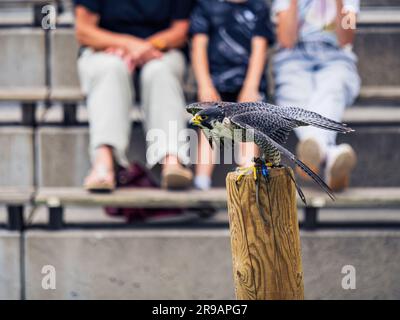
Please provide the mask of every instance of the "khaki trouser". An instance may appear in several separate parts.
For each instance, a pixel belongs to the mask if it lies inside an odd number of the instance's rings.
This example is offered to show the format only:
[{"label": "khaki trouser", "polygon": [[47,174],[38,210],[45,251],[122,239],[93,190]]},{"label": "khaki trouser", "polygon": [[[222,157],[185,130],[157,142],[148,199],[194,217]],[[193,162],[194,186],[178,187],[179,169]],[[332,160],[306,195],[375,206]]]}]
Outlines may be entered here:
[{"label": "khaki trouser", "polygon": [[[78,68],[82,89],[87,95],[87,103],[89,115],[90,131],[90,152],[93,161],[95,149],[103,144],[113,147],[115,156],[118,163],[124,166],[128,164],[126,153],[129,143],[131,125],[130,112],[132,107],[134,94],[132,77],[122,59],[116,56],[102,52],[96,52],[89,48],[84,50],[78,61]],[[185,72],[185,60],[183,54],[177,50],[172,50],[164,54],[162,58],[151,61],[144,65],[140,73],[141,105],[144,116],[148,144],[147,163],[152,166],[164,158],[166,154],[177,155],[183,162],[187,162],[183,155],[177,153],[181,145],[178,140],[177,133],[184,131],[186,127],[184,112],[185,101],[182,86],[183,77]],[[155,140],[149,144],[150,138]]]}]

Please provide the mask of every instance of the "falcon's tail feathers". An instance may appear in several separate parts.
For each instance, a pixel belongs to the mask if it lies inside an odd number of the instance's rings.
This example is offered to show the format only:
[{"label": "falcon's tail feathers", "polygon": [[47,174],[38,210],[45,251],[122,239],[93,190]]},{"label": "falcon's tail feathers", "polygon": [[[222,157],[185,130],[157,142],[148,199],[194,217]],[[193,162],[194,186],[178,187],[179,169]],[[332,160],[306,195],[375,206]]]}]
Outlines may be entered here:
[{"label": "falcon's tail feathers", "polygon": [[273,139],[264,133],[252,127],[244,121],[244,115],[238,115],[230,120],[245,129],[254,129],[255,139],[260,141],[265,140],[279,151],[286,157],[291,160],[297,165],[313,179],[328,195],[332,200],[336,200],[335,199],[333,192],[327,184],[315,173],[305,164],[301,161],[292,153]]},{"label": "falcon's tail feathers", "polygon": [[318,184],[328,195],[332,200],[335,200],[335,197],[332,190],[331,189],[321,178],[320,176],[315,173],[306,165],[301,161],[298,159],[293,155],[292,160]]}]

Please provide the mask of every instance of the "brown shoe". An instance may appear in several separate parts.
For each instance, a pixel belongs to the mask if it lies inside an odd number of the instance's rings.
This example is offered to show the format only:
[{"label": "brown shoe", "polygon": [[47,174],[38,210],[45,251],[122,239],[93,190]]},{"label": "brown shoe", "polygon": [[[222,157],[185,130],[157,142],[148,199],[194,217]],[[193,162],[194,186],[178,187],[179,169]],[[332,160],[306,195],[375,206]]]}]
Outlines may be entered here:
[{"label": "brown shoe", "polygon": [[161,184],[162,188],[167,189],[186,189],[190,187],[192,183],[193,178],[193,174],[191,170],[187,168],[180,166],[174,166],[172,167],[166,167],[162,172],[162,180]]},{"label": "brown shoe", "polygon": [[356,154],[351,146],[347,144],[342,144],[335,147],[328,155],[326,167],[325,172],[326,181],[329,187],[334,191],[341,191],[349,186],[351,172],[354,168],[356,164],[357,160]]},{"label": "brown shoe", "polygon": [[[296,151],[297,153],[297,157],[309,167],[314,173],[319,174],[321,165],[322,161],[323,163],[324,156],[320,146],[317,140],[313,138],[308,138],[298,143]],[[296,172],[302,179],[307,180],[313,180],[305,172],[298,167],[296,167]]]}]

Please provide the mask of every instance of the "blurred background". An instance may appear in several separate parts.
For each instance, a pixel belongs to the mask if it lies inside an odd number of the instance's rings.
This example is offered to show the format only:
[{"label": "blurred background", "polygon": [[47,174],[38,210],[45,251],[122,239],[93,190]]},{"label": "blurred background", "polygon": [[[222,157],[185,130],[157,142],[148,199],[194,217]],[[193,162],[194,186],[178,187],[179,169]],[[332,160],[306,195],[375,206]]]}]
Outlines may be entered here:
[{"label": "blurred background", "polygon": [[[214,174],[213,185],[218,188],[209,202],[219,210],[212,217],[207,210],[190,210],[178,216],[148,219],[144,222],[127,223],[124,217],[106,216],[100,204],[85,200],[85,194],[79,190],[89,169],[87,112],[78,79],[76,63],[78,48],[74,33],[73,1],[0,0],[0,288],[0,299],[164,299],[234,299],[228,223],[223,188],[226,174],[234,166],[220,165]],[[344,122],[356,129],[356,133],[339,137],[340,141],[350,143],[358,155],[358,164],[352,176],[351,188],[338,205],[315,204],[309,208],[299,208],[306,299],[400,299],[400,173],[398,166],[400,159],[400,3],[396,0],[362,0],[354,49],[359,59],[358,69],[363,82],[361,92],[354,105],[346,110]],[[145,161],[145,147],[141,112],[132,107],[132,136],[129,154],[131,160]],[[342,268],[345,264],[354,266],[357,272],[357,289],[348,291],[342,288]],[[42,285],[45,265],[55,266],[56,274],[56,289],[45,289]],[[196,100],[196,86],[191,69],[186,74],[185,92],[188,103]],[[54,10],[52,28],[42,29],[43,7],[50,4]],[[293,134],[289,140],[289,149],[294,151],[296,139]],[[63,190],[68,190],[65,202],[61,201]],[[181,201],[180,196],[173,193],[168,197]],[[52,212],[55,216],[50,220],[47,212]]]}]

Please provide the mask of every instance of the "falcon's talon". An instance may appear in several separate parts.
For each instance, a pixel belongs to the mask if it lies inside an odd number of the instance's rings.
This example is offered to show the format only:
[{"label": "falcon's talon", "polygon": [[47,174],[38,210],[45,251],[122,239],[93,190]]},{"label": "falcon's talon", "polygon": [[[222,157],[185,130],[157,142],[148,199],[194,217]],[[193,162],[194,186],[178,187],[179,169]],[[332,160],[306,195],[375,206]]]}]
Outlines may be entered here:
[{"label": "falcon's talon", "polygon": [[270,162],[266,162],[260,158],[254,158],[253,160],[254,164],[252,166],[248,167],[240,167],[236,168],[236,172],[239,174],[236,180],[238,183],[243,177],[243,176],[252,174],[253,175],[253,179],[257,182],[259,174],[260,172],[262,176],[266,178],[269,176],[269,170],[275,166]]},{"label": "falcon's talon", "polygon": [[243,177],[243,176],[251,174],[253,170],[253,166],[249,167],[238,167],[236,170],[237,173],[239,174],[237,178],[236,177],[236,182],[240,182],[240,181]]},{"label": "falcon's talon", "polygon": [[257,168],[255,164],[252,168],[253,173],[253,177],[256,182],[257,179]]}]

